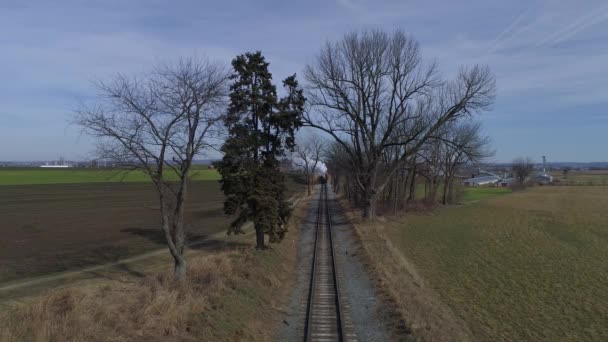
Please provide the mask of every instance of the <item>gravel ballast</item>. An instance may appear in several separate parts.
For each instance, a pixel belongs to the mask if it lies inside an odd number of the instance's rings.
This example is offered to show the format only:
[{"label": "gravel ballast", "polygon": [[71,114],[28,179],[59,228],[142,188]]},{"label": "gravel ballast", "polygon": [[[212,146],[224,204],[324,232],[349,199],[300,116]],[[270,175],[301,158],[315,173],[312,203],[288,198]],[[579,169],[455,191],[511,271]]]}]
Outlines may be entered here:
[{"label": "gravel ballast", "polygon": [[[348,222],[336,200],[335,195],[328,185],[328,198],[332,218],[335,250],[342,301],[347,320],[352,323],[358,341],[385,341],[394,340],[390,333],[386,323],[384,308],[358,252],[360,247],[354,234],[352,226]],[[312,198],[305,218],[301,223],[299,238],[297,242],[298,250],[297,279],[284,314],[277,336],[277,341],[303,341],[306,310],[306,302],[310,277],[315,228],[318,204],[318,197],[320,186],[316,186],[315,193]]]}]

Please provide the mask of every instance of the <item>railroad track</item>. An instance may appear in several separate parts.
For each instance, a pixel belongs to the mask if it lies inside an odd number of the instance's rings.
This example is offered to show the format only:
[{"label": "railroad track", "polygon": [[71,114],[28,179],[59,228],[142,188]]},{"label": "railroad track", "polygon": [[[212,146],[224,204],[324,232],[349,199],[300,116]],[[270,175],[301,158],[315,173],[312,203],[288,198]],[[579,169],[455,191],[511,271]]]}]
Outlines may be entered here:
[{"label": "railroad track", "polygon": [[323,184],[320,192],[314,241],[312,266],[306,312],[305,334],[304,341],[356,341],[356,337],[352,330],[352,325],[346,316],[345,307],[341,296],[333,240],[333,235],[331,225],[331,215],[327,197],[327,185]]}]

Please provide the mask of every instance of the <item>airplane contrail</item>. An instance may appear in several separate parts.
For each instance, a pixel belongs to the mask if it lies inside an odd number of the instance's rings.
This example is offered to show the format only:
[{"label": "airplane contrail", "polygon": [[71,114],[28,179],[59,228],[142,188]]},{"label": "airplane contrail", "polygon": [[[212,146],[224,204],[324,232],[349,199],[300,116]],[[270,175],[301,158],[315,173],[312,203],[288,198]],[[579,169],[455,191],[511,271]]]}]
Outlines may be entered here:
[{"label": "airplane contrail", "polygon": [[581,31],[608,19],[608,6],[604,6],[599,9],[595,9],[584,15],[578,18],[565,27],[562,28],[557,31],[550,34],[537,43],[535,47],[540,47],[561,42],[572,37]]},{"label": "airplane contrail", "polygon": [[601,14],[600,14],[595,17],[589,21],[581,25],[574,30],[573,30],[561,37],[556,39],[550,43],[558,43],[567,39],[573,36],[579,32],[589,27],[593,26],[602,22],[608,19],[608,10]]},{"label": "airplane contrail", "polygon": [[[565,26],[554,31],[546,35],[537,41],[533,46],[535,48],[543,47],[548,45],[562,42],[574,36],[580,32],[590,27],[608,20],[608,6],[602,6],[576,18]],[[523,27],[519,27],[530,15],[532,11],[538,8],[537,6],[531,6],[521,12],[493,41],[489,49],[483,54],[482,59],[496,51],[532,27],[533,23]]]},{"label": "airplane contrail", "polygon": [[517,33],[520,33],[526,30],[521,28],[517,29],[519,25],[528,15],[533,9],[533,7],[529,7],[522,11],[511,23],[511,24],[498,35],[493,42],[492,46],[488,49],[484,55],[485,56],[494,52],[507,42],[511,40],[515,37]]}]

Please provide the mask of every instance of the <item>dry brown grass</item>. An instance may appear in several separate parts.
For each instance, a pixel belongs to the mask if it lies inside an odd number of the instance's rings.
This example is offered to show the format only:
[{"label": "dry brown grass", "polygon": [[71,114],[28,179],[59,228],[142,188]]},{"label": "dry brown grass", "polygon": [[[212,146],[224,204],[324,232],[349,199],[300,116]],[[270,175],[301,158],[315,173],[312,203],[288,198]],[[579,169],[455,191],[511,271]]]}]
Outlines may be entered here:
[{"label": "dry brown grass", "polygon": [[75,285],[51,291],[24,304],[17,305],[0,314],[0,341],[197,341],[272,340],[279,309],[288,299],[288,291],[292,284],[296,260],[294,242],[298,233],[296,228],[303,211],[301,207],[292,221],[290,234],[284,242],[264,252],[254,251],[252,247],[219,252],[210,255],[190,257],[187,280],[180,283],[174,280],[170,270],[150,275],[138,280],[104,282],[103,284]]},{"label": "dry brown grass", "polygon": [[472,341],[472,335],[466,324],[453,313],[450,308],[441,302],[438,296],[425,282],[416,269],[392,243],[385,232],[384,223],[382,219],[372,223],[362,221],[358,212],[348,206],[346,202],[342,201],[342,206],[347,209],[348,217],[353,224],[358,237],[361,243],[369,270],[379,288],[383,293],[387,302],[392,306],[391,310],[395,312],[403,321],[415,340],[430,341]]},{"label": "dry brown grass", "polygon": [[223,292],[230,283],[231,279],[222,275],[239,276],[234,262],[237,252],[224,252],[210,257],[193,259],[190,264],[188,281],[176,284],[169,272],[145,278],[141,281],[123,284],[116,284],[85,288],[71,287],[53,291],[30,304],[16,309],[4,317],[0,340],[7,341],[22,341],[26,340],[39,341],[119,341],[131,339],[163,339],[168,337],[179,340],[192,338],[193,316],[204,313],[210,309],[213,302],[212,294]]},{"label": "dry brown grass", "polygon": [[[358,231],[384,285],[399,301],[406,322],[431,340],[465,340],[470,336],[476,341],[608,341],[608,294],[605,290],[608,271],[606,260],[608,253],[608,210],[608,186],[544,186],[531,188],[508,195],[485,199],[469,205],[443,207],[431,214],[412,213],[400,218],[389,217],[373,226],[358,225]],[[454,315],[467,324],[461,339],[458,334],[459,322],[453,319]],[[437,331],[437,327],[455,332]],[[395,250],[405,259],[397,258]]]}]

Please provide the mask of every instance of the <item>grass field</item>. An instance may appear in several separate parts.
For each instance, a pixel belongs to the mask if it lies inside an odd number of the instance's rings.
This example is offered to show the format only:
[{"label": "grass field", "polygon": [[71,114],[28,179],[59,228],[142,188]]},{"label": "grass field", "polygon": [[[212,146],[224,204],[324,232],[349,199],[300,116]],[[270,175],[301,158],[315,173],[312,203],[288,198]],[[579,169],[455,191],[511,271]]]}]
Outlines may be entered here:
[{"label": "grass field", "polygon": [[[486,186],[478,187],[469,187],[459,186],[458,191],[462,191],[462,196],[457,200],[461,203],[470,203],[478,201],[484,199],[498,196],[510,193],[513,191],[509,188],[495,187]],[[416,188],[416,199],[424,199],[426,195],[425,190],[424,183],[419,183]],[[437,193],[437,200],[439,201],[442,195],[443,187],[440,183]]]},{"label": "grass field", "polygon": [[574,171],[569,171],[567,175],[560,171],[552,171],[551,174],[555,180],[563,184],[572,185],[608,185],[608,170],[580,171],[576,171],[572,170]]},{"label": "grass field", "polygon": [[[78,168],[60,169],[26,168],[0,168],[0,185],[22,185],[45,184],[95,183],[118,182],[150,182],[149,176],[140,171],[125,172],[120,170],[100,169],[82,169]],[[219,173],[215,170],[200,166],[197,166],[191,174],[192,180],[216,180],[220,179]],[[176,178],[175,174],[170,173],[169,179]]]},{"label": "grass field", "polygon": [[462,202],[465,203],[471,203],[490,198],[499,196],[511,193],[511,189],[507,188],[497,187],[468,187],[463,189],[464,195],[463,193]]},{"label": "grass field", "polygon": [[389,220],[383,224],[382,232],[393,247],[404,255],[414,275],[418,273],[455,315],[465,323],[475,340],[564,341],[608,341],[608,290],[608,262],[608,187],[593,187],[538,187],[525,191],[483,200],[469,205],[444,208],[433,214],[410,215],[405,218]]}]

